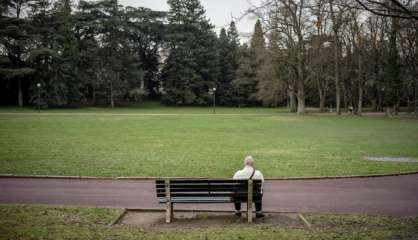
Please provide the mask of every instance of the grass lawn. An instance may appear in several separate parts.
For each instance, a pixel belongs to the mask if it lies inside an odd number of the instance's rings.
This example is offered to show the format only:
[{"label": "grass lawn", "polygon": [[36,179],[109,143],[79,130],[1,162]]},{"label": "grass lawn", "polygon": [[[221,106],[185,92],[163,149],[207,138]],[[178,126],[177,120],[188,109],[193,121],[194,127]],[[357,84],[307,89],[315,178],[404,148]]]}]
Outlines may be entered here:
[{"label": "grass lawn", "polygon": [[346,215],[306,215],[307,220],[313,224],[311,229],[301,227],[269,226],[244,225],[235,227],[207,228],[188,230],[179,229],[175,230],[160,231],[143,229],[137,227],[120,225],[109,227],[108,225],[117,215],[121,210],[113,209],[70,208],[18,205],[0,205],[0,240],[13,239],[17,240],[30,239],[125,239],[171,239],[175,240],[200,239],[204,240],[211,239],[281,239],[285,240],[289,239],[300,240],[308,239],[312,240],[337,239],[418,239],[418,218],[407,218],[377,217],[354,215],[350,216]]},{"label": "grass lawn", "polygon": [[[48,110],[39,115],[32,109],[0,108],[0,170],[0,174],[37,175],[115,176],[214,177],[229,177],[242,164],[242,160],[247,153],[255,156],[257,167],[268,177],[327,176],[389,173],[412,171],[418,171],[418,163],[403,163],[371,162],[363,159],[366,155],[387,156],[401,156],[418,158],[418,121],[414,119],[394,119],[347,116],[299,116],[283,113],[284,110],[257,108],[234,109],[230,108],[217,109],[225,115],[203,115],[211,112],[211,108],[167,108],[151,105],[147,105],[140,108],[96,109]],[[174,114],[180,115],[139,115],[145,113]],[[29,113],[21,115],[15,112]]]}]

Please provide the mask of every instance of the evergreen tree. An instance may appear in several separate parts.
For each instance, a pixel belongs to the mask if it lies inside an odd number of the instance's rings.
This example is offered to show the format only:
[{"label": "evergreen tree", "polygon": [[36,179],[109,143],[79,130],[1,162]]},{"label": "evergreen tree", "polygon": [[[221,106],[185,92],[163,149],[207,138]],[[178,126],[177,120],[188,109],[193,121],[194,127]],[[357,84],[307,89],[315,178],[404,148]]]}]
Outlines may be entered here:
[{"label": "evergreen tree", "polygon": [[205,17],[205,11],[198,0],[169,0],[170,10],[168,14],[168,19],[170,27],[169,33],[167,37],[168,43],[167,51],[168,55],[164,65],[163,74],[163,78],[165,93],[163,100],[166,104],[187,105],[195,104],[200,105],[206,105],[210,100],[208,90],[216,86],[216,80],[219,74],[218,65],[218,61],[217,40],[216,35],[213,31],[213,27]]},{"label": "evergreen tree", "polygon": [[255,25],[253,35],[251,39],[249,49],[245,44],[241,49],[239,64],[234,82],[234,85],[236,93],[236,99],[240,105],[254,105],[258,103],[256,94],[257,92],[257,84],[260,70],[263,65],[266,54],[264,33],[262,27],[260,20],[258,20]]},{"label": "evergreen tree", "polygon": [[254,60],[255,56],[254,52],[250,50],[248,46],[249,45],[245,44],[239,48],[239,60],[238,67],[235,80],[233,81],[234,91],[234,101],[238,106],[253,105],[257,103],[256,90],[257,83],[256,80],[256,65]]},{"label": "evergreen tree", "polygon": [[226,30],[223,28],[220,33],[219,40],[219,62],[220,74],[217,83],[217,97],[219,105],[230,105],[232,100],[232,82],[235,76],[235,71],[236,71],[233,67],[231,60],[232,59],[231,54],[232,54],[231,49],[231,45],[230,40],[227,35]]},{"label": "evergreen tree", "polygon": [[276,106],[286,93],[286,85],[280,77],[280,72],[279,72],[282,67],[281,60],[280,60],[282,53],[280,52],[279,41],[279,34],[275,28],[268,35],[268,47],[265,51],[265,57],[263,60],[264,64],[259,67],[257,74],[257,87],[258,91],[257,94],[258,98],[262,101],[264,106]]},{"label": "evergreen tree", "polygon": [[254,53],[255,57],[255,61],[257,65],[257,69],[258,68],[263,64],[266,51],[266,44],[264,35],[262,27],[260,20],[257,20],[256,25],[255,23],[254,31],[253,35],[251,39],[250,48]]},{"label": "evergreen tree", "polygon": [[240,42],[238,32],[234,22],[231,22],[230,26],[228,30],[222,29],[221,30],[219,38],[219,64],[220,74],[218,80],[218,86],[217,97],[219,105],[229,105],[229,106],[234,104],[234,96],[233,82],[236,77],[236,73],[238,68],[239,54],[239,50]]},{"label": "evergreen tree", "polygon": [[92,100],[93,105],[97,105],[97,94],[100,83],[99,74],[100,76],[100,66],[99,49],[100,49],[98,41],[96,37],[98,34],[100,27],[96,22],[101,16],[100,12],[96,10],[96,3],[93,3],[81,0],[77,6],[77,10],[74,17],[75,21],[75,28],[74,30],[77,41],[78,55],[78,80],[82,83],[84,96]]},{"label": "evergreen tree", "polygon": [[142,74],[137,74],[133,73],[130,82],[135,92],[141,92],[145,96],[149,94],[152,97],[157,97],[159,93],[160,83],[160,78],[159,74],[160,66],[160,50],[163,44],[166,28],[163,21],[166,16],[166,12],[158,12],[143,8],[126,7],[124,17],[127,21],[126,28],[128,41],[127,42],[127,48],[131,49],[134,59],[136,65],[135,69],[142,72],[143,78],[138,77]]},{"label": "evergreen tree", "polygon": [[[34,34],[29,20],[23,16],[27,15],[32,1],[28,0],[19,1],[15,0],[6,0],[1,3],[0,16],[0,77],[6,80],[5,85],[5,91],[0,93],[3,95],[5,94],[9,95],[11,91],[17,97],[15,98],[18,106],[22,107],[24,104],[24,87],[30,84],[25,77],[33,75],[35,69],[31,67],[28,61],[28,57],[33,47],[33,40]],[[12,91],[16,88],[16,92]]]},{"label": "evergreen tree", "polygon": [[65,84],[59,77],[59,48],[57,42],[56,19],[54,16],[54,11],[52,1],[48,0],[35,0],[31,5],[31,11],[29,16],[33,30],[36,34],[34,38],[34,48],[31,52],[29,57],[30,63],[36,70],[31,89],[32,93],[32,98],[30,99],[34,104],[38,100],[36,84],[40,83],[42,87],[42,98],[48,103],[52,105],[60,105],[65,104],[62,98],[65,94]]},{"label": "evergreen tree", "polygon": [[228,30],[227,33],[228,38],[229,42],[229,61],[231,65],[234,72],[234,75],[233,80],[235,77],[235,73],[238,68],[239,55],[240,39],[239,34],[234,21],[232,21]]},{"label": "evergreen tree", "polygon": [[103,0],[101,3],[102,9],[108,17],[103,19],[102,26],[102,31],[103,37],[102,41],[103,47],[100,53],[101,59],[103,62],[103,75],[107,88],[109,105],[114,108],[115,104],[115,100],[119,95],[118,89],[122,87],[124,83],[122,81],[121,75],[123,71],[123,67],[124,51],[123,47],[124,35],[121,25],[123,24],[121,20],[121,12],[118,4],[118,0]]},{"label": "evergreen tree", "polygon": [[57,39],[59,58],[57,59],[58,65],[57,74],[57,78],[65,84],[63,91],[64,100],[67,104],[78,100],[82,95],[80,91],[82,87],[82,82],[78,78],[78,68],[79,54],[77,46],[77,41],[74,32],[75,22],[71,8],[72,3],[71,0],[59,0],[56,5],[55,15],[57,27],[56,35]]}]

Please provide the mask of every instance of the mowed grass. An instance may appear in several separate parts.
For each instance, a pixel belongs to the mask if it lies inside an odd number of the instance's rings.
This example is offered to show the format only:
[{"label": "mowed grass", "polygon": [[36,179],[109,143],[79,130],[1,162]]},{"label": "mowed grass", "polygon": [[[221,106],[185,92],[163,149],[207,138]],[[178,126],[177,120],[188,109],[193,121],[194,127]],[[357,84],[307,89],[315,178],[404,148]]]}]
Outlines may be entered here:
[{"label": "mowed grass", "polygon": [[123,225],[107,226],[122,210],[117,209],[73,208],[18,205],[0,205],[0,240],[13,239],[17,240],[30,239],[89,239],[93,240],[106,239],[146,239],[150,240],[165,239],[181,240],[194,239],[211,240],[224,239],[240,240],[249,239],[315,240],[336,239],[377,239],[381,240],[388,239],[418,239],[418,218],[411,218],[378,217],[355,215],[304,215],[312,224],[312,228],[300,227],[292,227],[284,225],[268,225],[242,224],[242,226],[192,229],[160,230],[143,229],[137,226],[129,226]]},{"label": "mowed grass", "polygon": [[[418,121],[414,119],[395,119],[347,116],[297,116],[275,109],[224,109],[224,115],[210,115],[210,108],[159,108],[145,107],[109,110],[82,109],[78,110],[53,110],[43,111],[39,116],[34,110],[26,109],[23,115],[14,113],[6,114],[11,108],[1,109],[0,120],[0,174],[36,175],[99,176],[113,177],[128,176],[159,177],[230,177],[241,165],[245,155],[253,155],[256,160],[256,167],[262,171],[266,177],[291,177],[361,175],[418,171],[418,163],[394,163],[365,161],[364,156],[384,156],[393,157],[400,156],[418,158]],[[151,111],[159,115],[140,115]]]}]

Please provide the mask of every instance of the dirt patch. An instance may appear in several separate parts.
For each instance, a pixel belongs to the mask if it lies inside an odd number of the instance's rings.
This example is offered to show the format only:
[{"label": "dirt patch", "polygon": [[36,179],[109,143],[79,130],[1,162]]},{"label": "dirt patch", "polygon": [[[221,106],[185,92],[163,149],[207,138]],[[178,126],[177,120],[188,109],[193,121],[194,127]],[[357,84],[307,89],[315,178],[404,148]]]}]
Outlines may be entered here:
[{"label": "dirt patch", "polygon": [[[160,212],[156,211],[152,212],[146,211],[127,211],[125,215],[120,220],[118,224],[124,225],[137,226],[154,229],[163,230],[196,229],[197,228],[220,228],[225,227],[249,225],[245,214],[241,217],[236,217],[232,212],[175,212],[175,218],[171,224],[165,224],[165,212]],[[291,227],[302,228],[306,226],[304,224],[299,218],[297,214],[267,213],[264,218],[254,219],[253,225],[277,225]]]}]

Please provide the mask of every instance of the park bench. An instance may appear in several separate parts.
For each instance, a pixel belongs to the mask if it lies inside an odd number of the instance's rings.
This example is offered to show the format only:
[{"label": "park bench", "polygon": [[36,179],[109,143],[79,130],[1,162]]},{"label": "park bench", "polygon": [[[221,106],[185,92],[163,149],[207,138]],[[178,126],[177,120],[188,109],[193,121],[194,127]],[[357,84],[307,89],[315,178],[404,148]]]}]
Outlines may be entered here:
[{"label": "park bench", "polygon": [[261,201],[262,195],[262,184],[261,180],[231,180],[209,179],[166,179],[162,180],[156,180],[156,189],[158,201],[161,204],[166,204],[166,223],[171,223],[173,216],[173,204],[212,204],[240,202],[247,202],[247,212],[248,222],[252,222],[253,218],[252,203],[254,202]]}]

